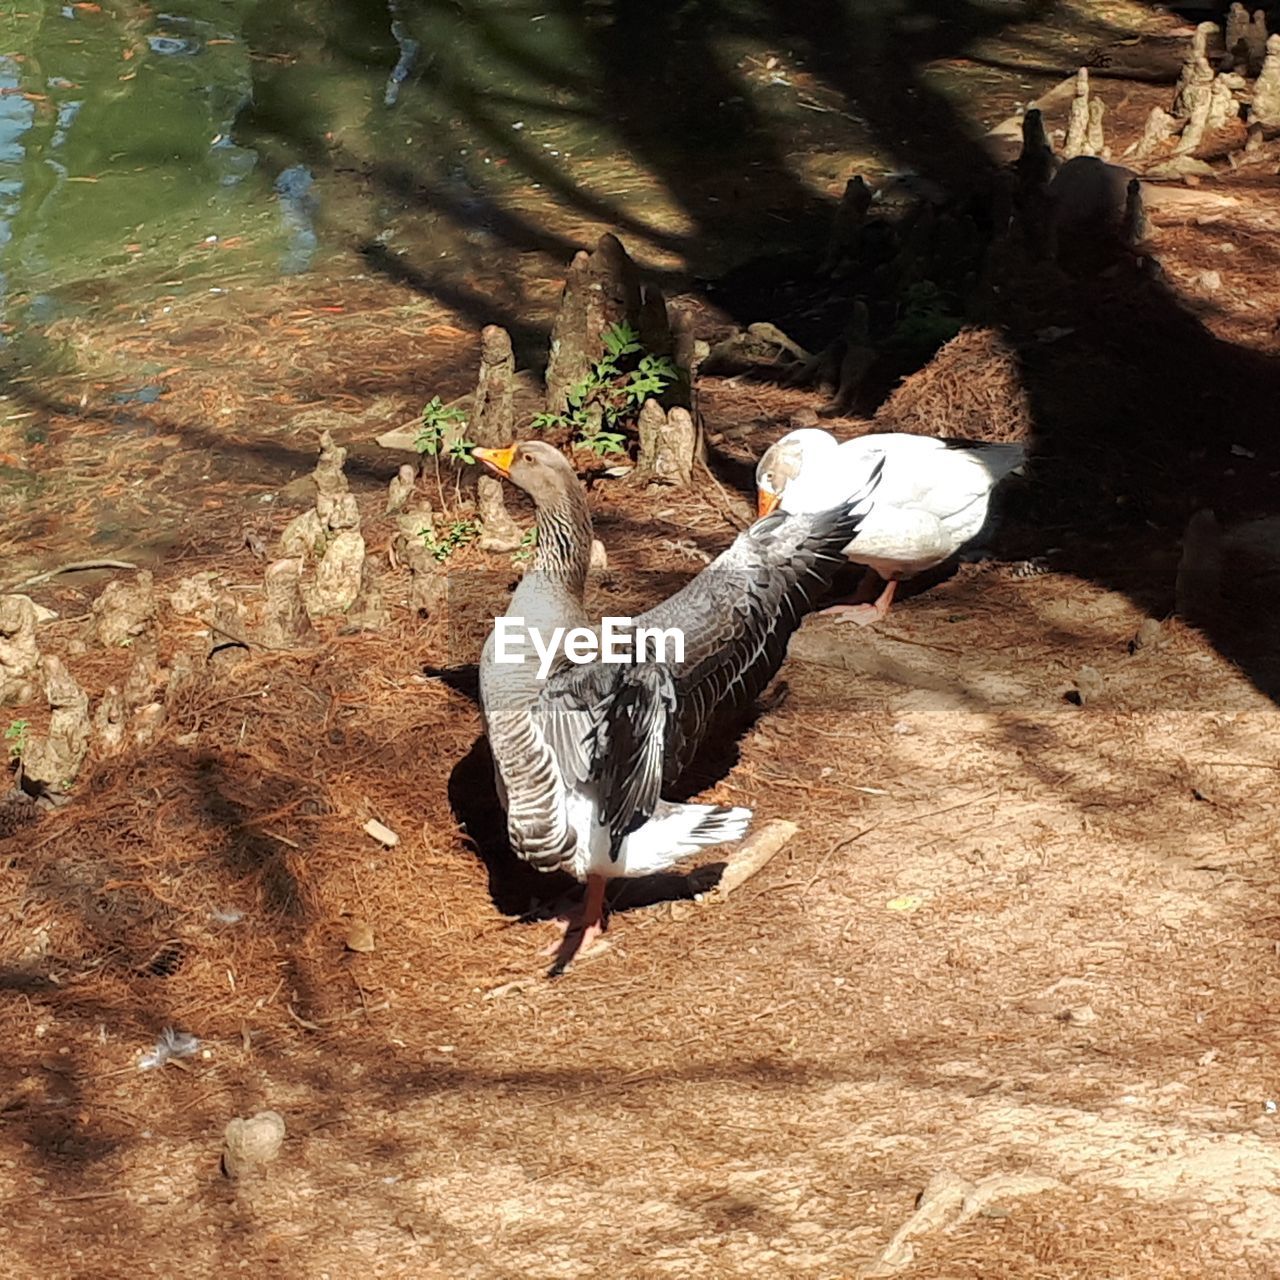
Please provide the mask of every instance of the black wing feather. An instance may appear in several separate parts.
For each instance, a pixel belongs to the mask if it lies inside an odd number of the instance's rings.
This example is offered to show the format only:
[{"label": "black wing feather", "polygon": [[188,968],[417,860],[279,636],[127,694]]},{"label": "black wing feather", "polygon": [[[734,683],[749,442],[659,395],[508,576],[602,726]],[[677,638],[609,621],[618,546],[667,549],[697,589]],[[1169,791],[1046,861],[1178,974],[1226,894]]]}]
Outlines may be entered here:
[{"label": "black wing feather", "polygon": [[567,664],[548,678],[543,700],[564,700],[575,714],[561,721],[580,725],[590,779],[597,784],[597,816],[609,828],[614,858],[623,838],[653,816],[663,787],[677,780],[715,725],[745,709],[761,693],[783,663],[790,638],[844,563],[843,549],[858,531],[884,464],[880,458],[862,491],[839,507],[812,515],[771,514],[741,533],[728,550],[677,593],[636,619],[636,626],[682,629],[686,643],[682,663]]}]

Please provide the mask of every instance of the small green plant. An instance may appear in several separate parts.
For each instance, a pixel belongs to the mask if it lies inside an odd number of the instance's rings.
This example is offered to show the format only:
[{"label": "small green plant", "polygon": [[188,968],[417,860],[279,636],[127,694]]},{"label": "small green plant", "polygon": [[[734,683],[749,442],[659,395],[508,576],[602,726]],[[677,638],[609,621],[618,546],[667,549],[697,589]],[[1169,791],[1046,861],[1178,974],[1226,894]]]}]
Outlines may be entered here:
[{"label": "small green plant", "polygon": [[5,741],[9,744],[8,755],[11,760],[20,758],[25,748],[27,735],[30,726],[28,721],[24,719],[18,719],[11,722],[4,732],[3,736]]},{"label": "small green plant", "polygon": [[[466,427],[466,415],[455,406],[444,406],[439,396],[435,396],[422,410],[422,424],[415,441],[418,452],[434,457],[450,450],[445,443],[448,427],[454,423],[459,424],[459,430]],[[468,449],[475,447],[467,444]]]},{"label": "small green plant", "polygon": [[[562,414],[540,413],[531,422],[532,429],[539,430],[566,427],[574,431],[575,442],[599,456],[625,451],[626,435],[618,427],[636,414],[647,398],[660,396],[680,375],[670,357],[646,354],[636,331],[628,323],[610,325],[600,334],[605,353],[592,366],[583,380],[568,391],[566,412]],[[628,357],[640,355],[635,368],[628,370],[622,366]]]},{"label": "small green plant", "polygon": [[424,527],[420,532],[420,536],[436,560],[443,563],[456,551],[472,542],[479,536],[481,529],[480,523],[474,519],[457,519],[448,524],[443,533],[438,535],[432,526]]},{"label": "small green plant", "polygon": [[934,281],[925,280],[911,285],[905,291],[895,326],[889,341],[892,346],[908,346],[932,351],[954,337],[964,325],[964,317],[953,309],[953,302]]},{"label": "small green plant", "polygon": [[527,564],[532,560],[537,544],[537,527],[533,526],[523,535],[520,545],[512,555],[512,565],[517,567]]},{"label": "small green plant", "polygon": [[[414,442],[418,451],[434,460],[437,486],[442,505],[446,504],[440,473],[440,461],[443,456],[453,462],[471,466],[477,463],[473,453],[475,444],[465,438],[466,415],[455,406],[445,406],[437,395],[422,409],[422,424]],[[455,424],[457,429],[451,440],[449,428]],[[459,496],[457,480],[455,476],[455,496]]]}]

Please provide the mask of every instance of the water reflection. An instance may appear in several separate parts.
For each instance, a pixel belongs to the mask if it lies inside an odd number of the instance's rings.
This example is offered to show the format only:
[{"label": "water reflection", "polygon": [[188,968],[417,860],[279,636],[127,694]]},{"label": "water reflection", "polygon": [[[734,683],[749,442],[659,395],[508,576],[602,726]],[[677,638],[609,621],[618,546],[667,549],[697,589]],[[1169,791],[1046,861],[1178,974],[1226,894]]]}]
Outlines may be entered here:
[{"label": "water reflection", "polygon": [[281,263],[281,272],[287,275],[300,274],[310,268],[318,243],[314,219],[319,207],[313,174],[304,165],[289,166],[275,181],[275,188],[280,200],[281,220],[290,239]]},{"label": "water reflection", "polygon": [[75,281],[98,278],[161,248],[171,259],[175,243],[196,243],[208,213],[218,211],[218,192],[235,187],[253,172],[256,155],[233,140],[235,119],[253,97],[251,60],[240,34],[241,19],[251,4],[195,0],[178,13],[155,13],[146,6],[124,2],[109,10],[96,4],[31,4],[32,13],[0,15],[0,274],[5,308]]},{"label": "water reflection", "polygon": [[35,112],[34,103],[21,96],[20,66],[12,56],[0,57],[0,263],[6,264],[0,269],[0,338],[8,331],[7,304],[9,288],[9,272],[8,263],[14,239],[14,222],[20,209],[23,186],[23,168],[26,158],[24,141],[33,124]]}]

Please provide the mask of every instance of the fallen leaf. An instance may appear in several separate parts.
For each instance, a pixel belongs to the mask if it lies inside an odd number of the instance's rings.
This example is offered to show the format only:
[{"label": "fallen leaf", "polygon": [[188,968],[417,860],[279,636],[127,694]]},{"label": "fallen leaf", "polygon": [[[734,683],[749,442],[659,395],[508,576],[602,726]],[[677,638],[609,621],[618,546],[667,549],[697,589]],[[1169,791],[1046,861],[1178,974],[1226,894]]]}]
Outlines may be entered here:
[{"label": "fallen leaf", "polygon": [[394,831],[375,819],[370,819],[363,826],[364,832],[387,847],[393,847],[399,844],[400,837]]}]

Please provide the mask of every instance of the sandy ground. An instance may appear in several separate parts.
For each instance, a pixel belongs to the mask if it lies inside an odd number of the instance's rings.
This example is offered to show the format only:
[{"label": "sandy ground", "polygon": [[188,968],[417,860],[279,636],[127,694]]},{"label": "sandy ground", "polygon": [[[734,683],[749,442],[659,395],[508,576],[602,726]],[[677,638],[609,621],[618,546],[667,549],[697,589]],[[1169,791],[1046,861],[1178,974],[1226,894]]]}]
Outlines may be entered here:
[{"label": "sandy ground", "polygon": [[[1139,452],[1126,461],[1149,487],[1147,515],[1029,539],[1036,512],[1061,509],[1065,472],[1035,468],[1015,495],[1010,544],[1044,557],[1031,573],[1006,558],[964,567],[865,631],[811,617],[795,639],[773,703],[700,779],[708,795],[798,823],[796,838],[726,902],[694,899],[689,883],[665,884],[658,903],[620,908],[603,947],[551,982],[538,955],[552,928],[519,917],[564,889],[504,859],[462,638],[482,630],[517,573],[506,556],[460,551],[450,614],[421,621],[405,607],[406,579],[388,576],[392,626],[372,637],[330,630],[294,654],[233,657],[172,697],[160,742],[90,766],[65,811],[0,819],[0,1248],[12,1277],[253,1274],[288,1277],[921,1277],[1269,1277],[1280,1273],[1280,1076],[1277,1072],[1277,708],[1275,456],[1265,416],[1221,424],[1209,405],[1195,493]],[[1216,341],[1274,362],[1278,350],[1267,218],[1275,181],[1240,175],[1230,216],[1162,227],[1167,287]],[[611,565],[593,600],[619,607],[686,576],[731,537],[741,498],[708,484],[670,500],[621,484],[595,486],[591,501]],[[1203,496],[1227,494],[1221,603],[1202,631],[1171,618],[1182,520]],[[64,615],[40,632],[95,699],[130,668],[131,654],[76,648],[96,585],[59,581],[35,591]],[[203,570],[254,588],[263,567],[241,543],[242,513],[208,509],[199,535],[157,569],[162,598],[180,576]],[[818,396],[719,383],[707,387],[708,425],[722,440],[748,426],[744,457]],[[275,1162],[235,1183],[219,1170],[225,1124],[266,1107],[283,1115],[288,1135]],[[200,1037],[196,1055],[143,1073],[138,1056],[168,1026]],[[386,550],[377,468],[353,468],[372,548]],[[161,659],[193,644],[195,628],[162,606]],[[347,369],[344,399],[354,405],[371,368],[366,356]],[[402,837],[387,850],[360,829],[373,816]],[[373,950],[349,950],[355,925],[371,927]],[[282,445],[262,429],[253,462]],[[277,533],[288,512],[273,509],[257,525]]]},{"label": "sandy ground", "polygon": [[[794,640],[781,698],[746,734],[715,796],[800,823],[800,835],[724,904],[680,899],[617,914],[606,947],[550,983],[536,954],[551,926],[511,922],[528,889],[500,860],[486,870],[455,826],[460,816],[478,841],[493,805],[470,751],[480,726],[468,696],[419,671],[448,645],[437,625],[372,638],[336,637],[303,658],[246,660],[177,709],[164,747],[101,766],[90,782],[91,819],[69,811],[12,834],[0,883],[4,914],[3,1235],[10,1274],[208,1273],[244,1265],[282,1275],[861,1275],[884,1254],[910,1276],[1274,1275],[1280,1236],[1274,1057],[1276,709],[1194,631],[1170,621],[1133,643],[1148,611],[1070,576],[982,564],[902,604],[878,631],[811,618]],[[223,1124],[267,1106],[287,1118],[284,1152],[261,1176],[232,1185],[218,1172]],[[167,1024],[203,1037],[198,1057],[140,1074],[137,1054]],[[597,586],[603,608],[653,546],[613,535],[615,579]],[[358,830],[371,811],[405,836],[385,851]],[[342,946],[355,917],[372,924],[377,950],[359,955]],[[615,528],[635,494],[601,502],[601,529]],[[321,706],[309,728],[292,709],[310,697]],[[358,687],[371,668],[384,693]]]}]

